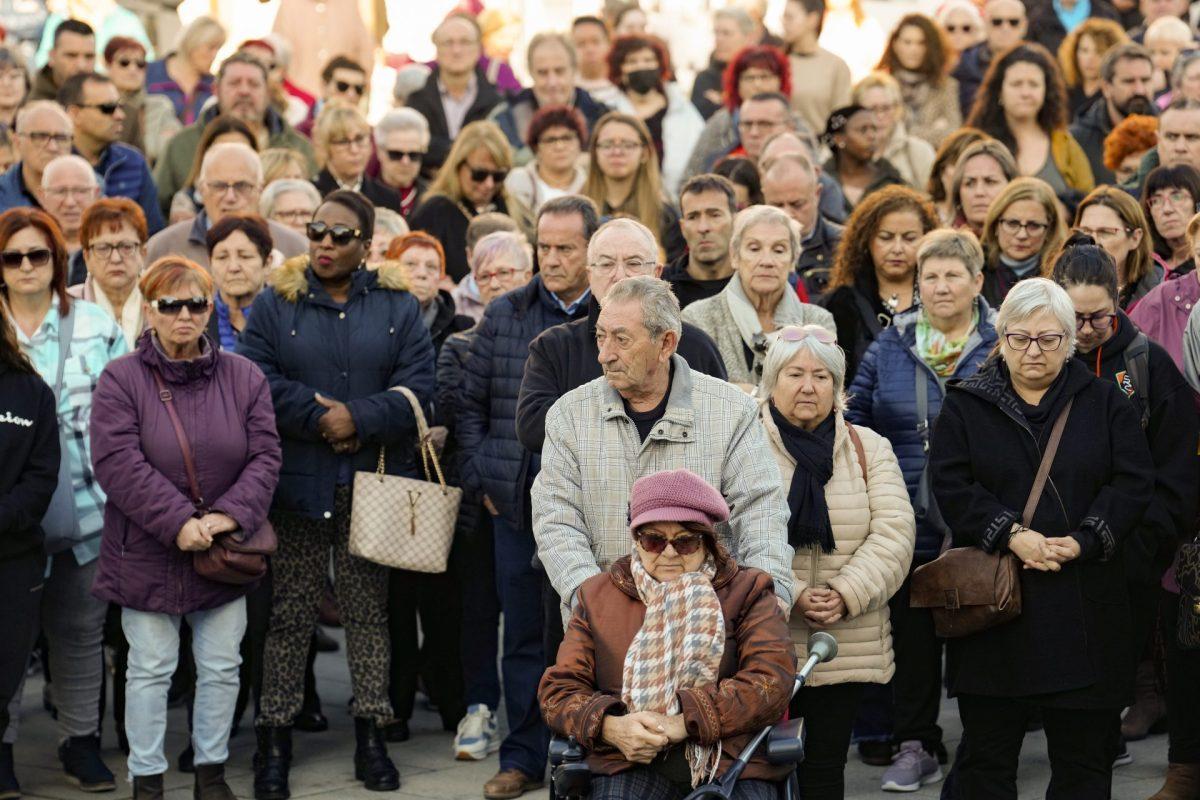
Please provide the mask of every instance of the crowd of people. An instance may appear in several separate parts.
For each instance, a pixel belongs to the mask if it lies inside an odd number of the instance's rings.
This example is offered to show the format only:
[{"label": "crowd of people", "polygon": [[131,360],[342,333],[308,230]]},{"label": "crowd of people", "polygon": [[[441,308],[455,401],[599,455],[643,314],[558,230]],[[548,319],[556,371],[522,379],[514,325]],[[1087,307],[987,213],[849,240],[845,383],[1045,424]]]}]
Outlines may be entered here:
[{"label": "crowd of people", "polygon": [[[251,723],[255,800],[291,797],[294,733],[327,730],[313,659],[343,645],[325,629],[341,625],[351,681],[355,778],[371,791],[401,787],[388,746],[407,741],[418,694],[437,712],[456,760],[499,759],[484,798],[514,798],[545,785],[550,735],[572,736],[586,751],[594,798],[678,798],[729,767],[758,730],[788,715],[805,718],[807,754],[796,775],[805,800],[842,799],[849,753],[878,768],[880,791],[908,793],[939,782],[945,800],[1015,799],[1026,732],[1046,731],[1052,798],[1107,800],[1130,741],[1167,733],[1164,787],[1149,800],[1200,800],[1200,417],[1200,31],[1187,0],[948,0],[933,13],[903,15],[865,76],[821,44],[826,0],[785,0],[781,19],[767,19],[765,0],[739,0],[714,12],[712,59],[689,88],[677,82],[669,48],[635,3],[608,2],[568,28],[528,36],[523,87],[468,3],[431,32],[437,59],[400,68],[392,106],[373,123],[366,115],[373,47],[356,34],[296,59],[297,18],[214,63],[226,30],[202,16],[154,53],[145,34],[55,16],[46,24],[44,67],[0,46],[0,629],[0,800],[20,798],[22,692],[35,664],[43,673],[64,779],[91,793],[117,790],[100,734],[111,712],[135,800],[163,798],[169,706],[185,703],[190,743],[174,764],[194,776],[196,800],[234,800],[224,776],[231,733]],[[993,590],[991,573],[953,576],[969,585],[928,603],[927,581],[964,551],[1011,568],[1019,611],[963,633],[944,621]],[[380,531],[447,554],[436,568],[400,568],[363,544]],[[770,799],[791,770],[754,757],[733,796]],[[793,676],[815,630],[833,634],[840,649],[793,697]],[[938,718],[947,692],[963,721],[957,753],[947,752]],[[457,503],[449,520],[418,509],[419,482]],[[365,492],[397,497],[382,517]]]}]

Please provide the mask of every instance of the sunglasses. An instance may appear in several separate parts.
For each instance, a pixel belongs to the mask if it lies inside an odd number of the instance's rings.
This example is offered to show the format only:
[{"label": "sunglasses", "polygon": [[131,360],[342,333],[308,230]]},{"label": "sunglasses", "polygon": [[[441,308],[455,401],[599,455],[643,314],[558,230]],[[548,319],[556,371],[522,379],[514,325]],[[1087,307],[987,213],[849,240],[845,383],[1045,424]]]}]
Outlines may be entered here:
[{"label": "sunglasses", "polygon": [[470,178],[473,182],[480,183],[484,182],[490,176],[495,184],[500,184],[504,182],[508,174],[508,170],[490,170],[472,167],[468,164],[467,166]]},{"label": "sunglasses", "polygon": [[421,162],[426,154],[425,151],[412,151],[388,149],[384,151],[389,159],[395,161],[408,160],[414,162]]},{"label": "sunglasses", "polygon": [[1023,21],[1021,18],[991,18],[990,22],[993,27],[1001,27],[1006,24],[1014,29],[1020,27]]},{"label": "sunglasses", "polygon": [[311,222],[306,225],[306,234],[309,240],[315,243],[321,243],[327,235],[331,237],[332,243],[337,246],[343,246],[354,240],[362,237],[362,231],[357,228],[351,228],[345,225],[337,224],[330,226],[323,222]]},{"label": "sunglasses", "polygon": [[153,301],[149,305],[159,312],[171,316],[178,315],[185,306],[192,315],[198,315],[208,310],[211,301],[208,297],[198,296],[187,298],[176,298],[167,296]]},{"label": "sunglasses", "polygon": [[122,68],[127,68],[131,66],[135,66],[139,69],[145,69],[147,65],[147,60],[117,59],[116,64]]},{"label": "sunglasses", "polygon": [[365,89],[365,84],[360,84],[350,83],[338,80],[334,82],[338,92],[343,93],[352,91],[361,97]]},{"label": "sunglasses", "polygon": [[92,104],[81,104],[80,107],[85,108],[93,108],[108,116],[114,115],[120,106],[119,102],[106,102],[108,103]]},{"label": "sunglasses", "polygon": [[15,269],[20,268],[27,257],[31,266],[35,268],[40,268],[50,263],[52,255],[51,250],[44,248],[39,248],[25,252],[10,250],[0,252],[0,263],[4,268]]},{"label": "sunglasses", "polygon": [[949,24],[944,27],[948,33],[953,34],[957,33],[960,31],[964,33],[970,33],[974,31],[974,26],[969,24],[959,25]]},{"label": "sunglasses", "polygon": [[669,543],[679,556],[688,556],[694,554],[703,545],[703,535],[692,533],[683,534],[670,539],[659,534],[647,533],[639,533],[635,536],[642,549],[653,554],[662,554]]}]

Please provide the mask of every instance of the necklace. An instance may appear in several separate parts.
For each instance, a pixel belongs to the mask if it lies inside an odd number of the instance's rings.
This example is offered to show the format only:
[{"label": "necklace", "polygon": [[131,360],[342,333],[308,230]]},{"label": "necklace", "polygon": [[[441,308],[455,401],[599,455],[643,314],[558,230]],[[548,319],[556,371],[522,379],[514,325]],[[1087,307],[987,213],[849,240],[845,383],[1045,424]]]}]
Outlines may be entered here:
[{"label": "necklace", "polygon": [[889,298],[882,299],[882,302],[885,308],[893,315],[897,312],[899,301],[899,297],[898,293],[892,293]]}]

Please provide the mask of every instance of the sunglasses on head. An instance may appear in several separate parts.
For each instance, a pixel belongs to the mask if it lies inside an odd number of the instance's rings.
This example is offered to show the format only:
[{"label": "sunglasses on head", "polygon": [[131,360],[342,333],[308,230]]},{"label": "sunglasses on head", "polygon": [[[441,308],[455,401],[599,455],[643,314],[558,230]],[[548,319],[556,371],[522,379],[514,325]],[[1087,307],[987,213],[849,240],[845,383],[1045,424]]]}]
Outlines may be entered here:
[{"label": "sunglasses on head", "polygon": [[466,165],[469,171],[469,175],[472,181],[479,183],[484,181],[490,176],[495,184],[499,184],[503,183],[507,176],[508,170],[491,170],[476,168]]},{"label": "sunglasses on head", "polygon": [[161,313],[173,316],[179,314],[185,306],[191,314],[195,315],[205,312],[209,307],[211,299],[201,296],[197,296],[189,298],[177,298],[168,296],[154,300],[149,304],[156,310]]},{"label": "sunglasses on head", "polygon": [[413,162],[418,162],[422,161],[426,153],[423,151],[417,151],[397,150],[387,149],[385,152],[390,160],[398,161],[406,159]]},{"label": "sunglasses on head", "polygon": [[331,238],[332,243],[337,246],[343,246],[355,239],[361,238],[362,234],[361,230],[341,224],[330,226],[323,222],[309,222],[306,226],[306,234],[309,240],[315,243],[323,241],[328,234]]},{"label": "sunglasses on head", "polygon": [[798,342],[811,337],[823,344],[834,344],[837,340],[835,335],[822,326],[816,325],[807,325],[803,326],[787,326],[779,330],[775,337],[779,340],[790,342]]},{"label": "sunglasses on head", "polygon": [[119,67],[126,68],[131,66],[135,66],[139,69],[145,69],[147,65],[147,61],[143,59],[123,59],[117,59],[116,63]]},{"label": "sunglasses on head", "polygon": [[672,546],[676,553],[681,556],[693,555],[703,545],[703,536],[695,533],[686,533],[669,539],[663,535],[652,533],[637,533],[636,539],[643,550],[653,554],[659,554],[663,553],[668,543]]},{"label": "sunglasses on head", "polygon": [[52,255],[51,250],[44,248],[39,248],[24,252],[12,250],[0,251],[0,263],[4,268],[15,269],[19,268],[27,257],[31,266],[35,268],[43,267],[50,262]]}]

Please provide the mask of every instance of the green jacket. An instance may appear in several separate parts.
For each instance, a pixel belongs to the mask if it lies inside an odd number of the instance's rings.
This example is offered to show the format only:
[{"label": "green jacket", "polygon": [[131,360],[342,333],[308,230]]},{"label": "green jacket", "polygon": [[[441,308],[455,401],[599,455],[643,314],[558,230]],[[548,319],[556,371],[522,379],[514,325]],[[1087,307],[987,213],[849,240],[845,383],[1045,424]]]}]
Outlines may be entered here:
[{"label": "green jacket", "polygon": [[[184,128],[172,137],[160,157],[155,168],[154,177],[159,193],[159,202],[165,218],[169,216],[172,201],[176,193],[185,186],[199,147],[204,127],[219,113],[215,105],[204,112],[197,122]],[[317,171],[314,155],[309,140],[297,132],[272,109],[268,109],[266,122],[269,133],[267,147],[290,148],[298,151],[307,159],[310,173],[315,175]]]},{"label": "green jacket", "polygon": [[50,66],[46,65],[35,73],[27,101],[46,100],[57,101],[58,87],[54,81]]}]

